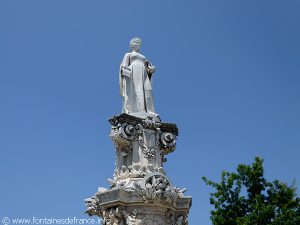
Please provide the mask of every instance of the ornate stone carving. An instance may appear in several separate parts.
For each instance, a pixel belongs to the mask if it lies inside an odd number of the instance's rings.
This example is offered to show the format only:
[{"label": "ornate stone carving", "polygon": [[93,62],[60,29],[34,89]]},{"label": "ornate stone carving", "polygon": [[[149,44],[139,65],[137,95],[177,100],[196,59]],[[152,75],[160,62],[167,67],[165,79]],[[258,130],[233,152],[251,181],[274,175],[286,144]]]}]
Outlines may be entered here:
[{"label": "ornate stone carving", "polygon": [[126,123],[122,123],[124,124],[119,124],[115,127],[112,127],[112,131],[110,136],[112,139],[115,145],[116,149],[122,151],[124,155],[130,153],[133,147],[132,145],[132,141],[136,138],[134,126]]},{"label": "ornate stone carving", "polygon": [[141,178],[148,174],[155,172],[158,172],[162,174],[165,174],[163,167],[157,167],[152,164],[144,165],[141,163],[136,163],[131,166],[131,165],[127,167],[126,166],[122,166],[120,172],[119,170],[115,170],[114,177],[114,183],[119,182],[117,181],[125,179],[130,178]]},{"label": "ornate stone carving", "polygon": [[[86,212],[90,215],[96,215],[102,218],[102,224],[105,225],[188,225],[187,216],[179,214],[176,217],[176,213],[172,210],[169,209],[164,213],[153,212],[153,209],[151,210],[146,207],[142,208],[139,207],[135,208],[128,208],[123,206],[103,208],[104,207],[99,207],[99,205],[95,199],[90,198],[86,200],[88,206],[92,204],[92,208],[87,208],[91,210]],[[149,209],[151,212],[150,214],[148,211]]]},{"label": "ornate stone carving", "polygon": [[125,209],[123,212],[125,219],[126,225],[135,225],[139,224],[139,225],[143,224],[143,220],[140,218],[139,218],[144,212],[144,210],[142,209],[136,209],[132,210],[132,212],[127,212]]},{"label": "ornate stone carving", "polygon": [[176,146],[176,135],[178,131],[175,125],[162,123],[157,117],[149,116],[145,119],[132,116],[123,113],[122,115],[113,117],[109,120],[112,125],[112,130],[110,135],[116,147],[116,167],[114,175],[114,180],[116,181],[121,179],[143,177],[148,173],[163,171],[162,165],[166,160],[165,155],[173,151]]},{"label": "ornate stone carving", "polygon": [[158,128],[162,125],[154,119],[155,118],[151,116],[147,116],[147,118],[143,120],[142,121],[143,126],[146,128]]},{"label": "ornate stone carving", "polygon": [[125,217],[126,225],[161,225],[165,224],[166,219],[164,215],[157,214],[153,213],[145,213],[145,210],[143,209],[134,209],[129,213],[125,211],[123,211],[124,217]]},{"label": "ornate stone carving", "polygon": [[95,215],[102,216],[102,209],[100,205],[99,206],[99,201],[97,197],[96,196],[92,196],[92,197],[85,199],[86,206],[87,208],[86,213],[90,216]]},{"label": "ornate stone carving", "polygon": [[151,78],[155,70],[154,66],[142,55],[138,52],[140,45],[140,39],[133,39],[131,43],[132,52],[125,54],[123,61],[120,68],[120,80],[121,94],[123,98],[123,114],[110,118],[111,130],[110,136],[114,144],[116,153],[114,174],[112,179],[108,179],[109,188],[98,188],[98,192],[92,197],[85,199],[87,209],[86,213],[91,216],[95,215],[101,217],[103,225],[188,225],[187,218],[189,209],[191,205],[191,197],[184,196],[185,189],[180,189],[172,185],[165,173],[163,166],[166,161],[166,155],[175,150],[178,131],[176,124],[162,122],[157,113],[155,113],[153,104]]},{"label": "ornate stone carving", "polygon": [[187,217],[186,217],[182,215],[181,215],[179,216],[178,216],[176,220],[175,225],[188,225],[188,221]]},{"label": "ornate stone carving", "polygon": [[[107,180],[111,186],[107,191],[103,189],[91,198],[87,199],[86,204],[88,209],[87,212],[90,215],[96,215],[103,218],[103,223],[107,225],[116,224],[124,224],[128,225],[135,224],[162,224],[173,225],[180,224],[187,225],[185,214],[186,215],[190,206],[191,199],[184,196],[185,189],[181,189],[174,187],[166,176],[162,165],[166,161],[165,156],[176,149],[176,139],[178,132],[176,125],[168,123],[162,123],[159,118],[150,116],[144,119],[126,114],[112,117],[109,121],[112,126],[110,137],[111,137],[116,148],[116,156],[114,178]],[[137,207],[135,211],[124,207],[120,212],[120,203],[111,204],[114,200],[122,197],[125,202],[125,207],[135,203],[144,204],[141,208],[148,213],[143,213]],[[166,208],[164,214],[158,213],[149,213],[148,204],[158,204],[162,207],[173,207],[173,210]],[[112,190],[123,190],[122,195],[115,195]],[[184,214],[177,214],[183,210]],[[180,211],[176,211],[177,207]]]},{"label": "ornate stone carving", "polygon": [[163,132],[160,136],[160,146],[163,151],[163,154],[166,155],[174,151],[176,147],[176,137],[173,133],[169,132]]},{"label": "ornate stone carving", "polygon": [[123,214],[122,213],[123,207],[117,207],[115,208],[113,207],[104,211],[103,212],[102,218],[103,218],[102,224],[105,225],[120,225],[123,218]]},{"label": "ornate stone carving", "polygon": [[135,183],[138,195],[146,202],[144,203],[152,202],[169,203],[173,204],[176,200],[178,198],[183,196],[183,193],[184,189],[182,190],[172,186],[170,182],[167,177],[162,174],[158,173],[153,173],[148,175],[139,183]]}]

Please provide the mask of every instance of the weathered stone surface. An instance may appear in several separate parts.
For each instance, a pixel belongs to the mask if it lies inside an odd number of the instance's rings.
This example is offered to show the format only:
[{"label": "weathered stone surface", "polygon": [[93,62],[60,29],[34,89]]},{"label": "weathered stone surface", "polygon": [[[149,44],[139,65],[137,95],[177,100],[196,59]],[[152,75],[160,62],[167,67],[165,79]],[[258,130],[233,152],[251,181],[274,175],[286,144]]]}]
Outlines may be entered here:
[{"label": "weathered stone surface", "polygon": [[175,124],[162,123],[156,118],[148,116],[146,119],[143,119],[125,114],[120,114],[122,115],[112,117],[109,121],[112,125],[112,128],[110,136],[115,144],[116,150],[116,167],[114,175],[114,182],[128,178],[141,178],[150,173],[157,172],[164,174],[163,164],[166,160],[164,156],[175,150],[176,144],[176,137],[178,133],[178,130]]},{"label": "weathered stone surface", "polygon": [[181,189],[174,186],[166,175],[162,165],[166,160],[164,156],[175,150],[178,130],[175,124],[163,123],[157,118],[151,117],[144,119],[125,114],[120,115],[112,117],[109,121],[113,127],[110,136],[114,143],[116,150],[116,166],[113,178],[108,180],[111,188],[107,189],[100,187],[95,195],[90,198],[86,199],[87,211],[88,215],[96,215],[103,218],[103,223],[107,225],[114,224],[171,224],[187,224],[187,216],[192,201],[191,197],[184,196],[185,189]]},{"label": "weathered stone surface", "polygon": [[[162,122],[158,115],[154,111],[152,103],[143,102],[142,108],[137,107],[133,110],[136,106],[127,104],[139,104],[136,99],[125,99],[130,96],[129,89],[123,90],[123,94],[127,95],[124,100],[123,110],[123,114],[111,117],[109,121],[112,126],[110,136],[114,144],[116,153],[114,177],[109,179],[110,188],[99,187],[94,196],[86,199],[87,212],[90,216],[95,215],[101,217],[104,225],[188,225],[188,213],[191,206],[192,198],[184,195],[186,188],[178,188],[172,185],[163,168],[163,165],[166,161],[166,155],[175,150],[178,131],[176,124]],[[129,68],[122,67],[121,73],[129,74],[133,67]],[[145,95],[145,93],[140,92],[139,95]],[[135,88],[130,91],[137,91]]]}]

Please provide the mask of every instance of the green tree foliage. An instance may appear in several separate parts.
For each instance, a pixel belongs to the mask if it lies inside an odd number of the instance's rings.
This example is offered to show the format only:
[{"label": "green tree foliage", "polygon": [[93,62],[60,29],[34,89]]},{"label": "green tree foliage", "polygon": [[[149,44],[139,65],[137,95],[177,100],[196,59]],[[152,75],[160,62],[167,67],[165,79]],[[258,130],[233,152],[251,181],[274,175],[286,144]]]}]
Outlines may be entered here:
[{"label": "green tree foliage", "polygon": [[251,165],[239,165],[236,172],[229,172],[223,171],[221,177],[221,183],[214,182],[204,177],[202,178],[207,185],[211,186],[215,189],[215,193],[210,193],[210,202],[214,207],[215,209],[211,211],[211,219],[214,225],[296,225],[300,225],[300,198],[297,197],[295,183],[288,185],[277,180],[269,183],[264,176],[263,159],[256,157],[255,162]]}]

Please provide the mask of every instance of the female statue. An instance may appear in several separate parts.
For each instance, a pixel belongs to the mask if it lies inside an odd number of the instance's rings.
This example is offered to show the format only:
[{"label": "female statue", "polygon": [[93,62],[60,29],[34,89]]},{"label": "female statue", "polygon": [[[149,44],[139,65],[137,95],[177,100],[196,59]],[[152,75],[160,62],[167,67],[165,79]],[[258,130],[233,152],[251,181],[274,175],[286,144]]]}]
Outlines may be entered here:
[{"label": "female statue", "polygon": [[126,53],[120,66],[120,87],[121,95],[123,98],[123,108],[121,112],[138,116],[144,116],[148,114],[152,114],[156,115],[154,109],[151,80],[152,75],[155,71],[155,67],[141,54],[139,52],[141,45],[141,39],[137,38],[133,38],[130,42],[131,53]]}]

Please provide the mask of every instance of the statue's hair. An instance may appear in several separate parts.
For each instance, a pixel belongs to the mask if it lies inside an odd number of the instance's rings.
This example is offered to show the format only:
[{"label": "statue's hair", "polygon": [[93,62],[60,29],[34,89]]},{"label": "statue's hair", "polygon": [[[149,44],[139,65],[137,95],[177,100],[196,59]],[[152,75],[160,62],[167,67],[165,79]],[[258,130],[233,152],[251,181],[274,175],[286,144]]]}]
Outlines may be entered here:
[{"label": "statue's hair", "polygon": [[136,38],[131,39],[130,42],[130,48],[132,49],[135,44],[137,44],[141,45],[142,42],[140,38],[134,37]]}]

